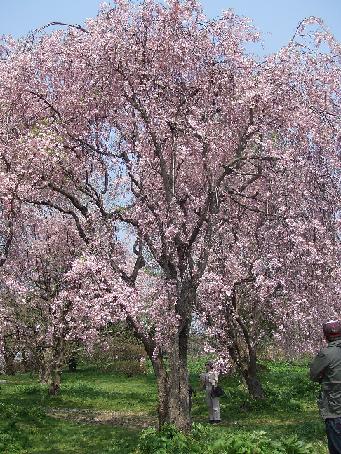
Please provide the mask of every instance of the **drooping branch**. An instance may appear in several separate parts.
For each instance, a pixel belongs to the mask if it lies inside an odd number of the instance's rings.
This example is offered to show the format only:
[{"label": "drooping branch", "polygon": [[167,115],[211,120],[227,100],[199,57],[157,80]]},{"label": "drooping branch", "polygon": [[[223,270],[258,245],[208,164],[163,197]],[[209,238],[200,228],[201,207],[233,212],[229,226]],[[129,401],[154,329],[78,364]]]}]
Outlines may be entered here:
[{"label": "drooping branch", "polygon": [[51,208],[58,211],[63,214],[72,216],[75,222],[76,226],[81,238],[83,239],[86,244],[89,244],[89,239],[86,234],[80,222],[79,218],[74,211],[65,209],[54,203],[50,201],[46,200],[39,200],[41,201],[36,200],[22,199],[22,201],[31,204],[38,206],[45,206],[49,208]]},{"label": "drooping branch", "polygon": [[66,26],[72,28],[74,28],[88,34],[90,32],[80,25],[76,24],[69,24],[57,21],[53,21],[35,30],[34,29],[34,33],[39,33],[46,29],[47,28],[53,26]]},{"label": "drooping branch", "polygon": [[39,99],[52,111],[54,116],[57,116],[59,120],[63,119],[61,114],[46,98],[46,97],[39,93],[29,90],[29,94],[30,93],[35,96]]},{"label": "drooping branch", "polygon": [[56,192],[66,197],[72,204],[77,210],[79,210],[84,217],[87,217],[88,213],[88,208],[84,205],[73,195],[64,189],[54,184],[53,182],[49,181],[47,185],[51,189]]}]

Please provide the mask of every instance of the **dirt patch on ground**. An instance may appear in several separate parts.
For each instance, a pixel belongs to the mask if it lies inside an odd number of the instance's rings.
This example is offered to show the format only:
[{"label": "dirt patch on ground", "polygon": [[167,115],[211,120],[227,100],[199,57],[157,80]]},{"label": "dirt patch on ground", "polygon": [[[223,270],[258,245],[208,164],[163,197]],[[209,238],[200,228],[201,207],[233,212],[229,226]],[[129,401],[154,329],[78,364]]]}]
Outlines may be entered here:
[{"label": "dirt patch on ground", "polygon": [[95,411],[91,409],[56,408],[49,408],[46,413],[52,417],[60,419],[65,419],[88,424],[103,424],[126,427],[133,429],[142,429],[151,426],[157,426],[157,418],[144,413],[137,413],[105,411]]}]

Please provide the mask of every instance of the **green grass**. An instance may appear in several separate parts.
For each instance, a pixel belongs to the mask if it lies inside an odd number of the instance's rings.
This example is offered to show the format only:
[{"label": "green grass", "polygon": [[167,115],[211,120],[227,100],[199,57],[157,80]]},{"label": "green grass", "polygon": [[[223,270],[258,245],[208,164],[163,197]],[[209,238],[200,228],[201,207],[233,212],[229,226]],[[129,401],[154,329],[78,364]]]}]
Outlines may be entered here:
[{"label": "green grass", "polygon": [[[89,368],[73,373],[64,372],[61,393],[55,397],[48,397],[46,387],[39,384],[36,377],[26,374],[3,378],[7,380],[7,384],[1,384],[0,395],[0,445],[1,447],[1,434],[8,433],[13,439],[5,441],[10,448],[0,450],[2,454],[26,453],[31,454],[129,454],[136,448],[141,430],[147,426],[156,424],[156,410],[157,406],[155,381],[152,375],[129,377],[108,372],[104,373]],[[319,419],[315,402],[318,387],[309,381],[307,375],[307,364],[275,363],[266,363],[266,370],[262,372],[262,379],[268,398],[260,403],[252,401],[237,377],[227,377],[221,381],[227,394],[221,401],[222,424],[212,429],[218,433],[242,433],[256,431],[265,431],[273,439],[296,434],[303,441],[312,443],[314,447],[314,454],[327,454],[323,423]],[[207,411],[203,393],[199,391],[193,401],[193,421],[206,423]],[[198,365],[193,364],[192,368],[191,381],[196,389],[200,390],[198,379]]]},{"label": "green grass", "polygon": [[[316,398],[318,393],[319,385],[311,382],[308,377],[308,363],[300,363],[270,362],[265,364],[265,369],[260,376],[268,398],[264,401],[254,401],[250,399],[243,385],[237,377],[230,377],[221,381],[227,396],[221,399],[221,414],[223,423],[215,430],[229,432],[242,432],[265,431],[272,438],[276,440],[284,436],[296,435],[303,441],[311,443],[314,447],[314,454],[324,454],[328,452],[325,436],[324,425],[319,416],[316,405]],[[201,396],[197,396],[194,400],[193,407],[193,420],[200,422],[205,422],[206,408]],[[196,383],[195,377],[192,377],[193,383]]]}]

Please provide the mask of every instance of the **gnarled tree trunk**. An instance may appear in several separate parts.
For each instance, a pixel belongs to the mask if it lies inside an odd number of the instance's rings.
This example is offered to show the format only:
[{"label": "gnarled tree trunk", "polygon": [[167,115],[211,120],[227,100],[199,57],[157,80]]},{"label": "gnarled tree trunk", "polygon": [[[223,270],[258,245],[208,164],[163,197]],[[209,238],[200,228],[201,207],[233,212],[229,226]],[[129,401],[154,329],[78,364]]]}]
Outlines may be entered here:
[{"label": "gnarled tree trunk", "polygon": [[232,341],[229,351],[231,357],[238,371],[241,375],[247,387],[249,393],[252,398],[259,399],[265,399],[265,393],[259,378],[258,376],[257,357],[256,349],[246,342],[245,345],[240,345],[245,343],[236,337],[231,339]]},{"label": "gnarled tree trunk", "polygon": [[189,386],[187,362],[189,326],[187,322],[180,332],[175,337],[173,345],[173,351],[170,352],[169,359],[169,366],[170,370],[169,375],[169,422],[176,425],[180,429],[186,431],[190,430],[191,426],[191,420],[189,404]]},{"label": "gnarled tree trunk", "polygon": [[183,328],[176,333],[172,339],[172,346],[171,351],[167,352],[167,355],[161,353],[157,356],[153,355],[146,349],[152,363],[156,378],[158,390],[158,414],[159,430],[166,424],[173,424],[182,431],[189,431],[191,427],[191,421],[189,399],[189,386],[187,362],[188,340],[190,321],[187,321]]},{"label": "gnarled tree trunk", "polygon": [[40,353],[39,364],[39,379],[41,383],[46,384],[48,383],[51,375],[52,357],[53,357],[52,348],[50,347],[44,347]]},{"label": "gnarled tree trunk", "polygon": [[167,352],[156,352],[157,346],[153,334],[145,334],[133,318],[128,316],[126,320],[129,325],[133,330],[134,334],[143,344],[148,356],[151,361],[156,378],[158,390],[158,409],[159,429],[166,424],[173,424],[179,429],[183,431],[189,431],[191,426],[189,386],[188,368],[187,364],[188,356],[188,339],[190,330],[193,305],[196,294],[196,287],[191,279],[185,280],[178,285],[179,291],[176,307],[179,326],[170,338],[168,343],[169,347]]},{"label": "gnarled tree trunk", "polygon": [[64,341],[63,337],[57,337],[55,343],[52,362],[51,367],[51,373],[49,379],[49,395],[55,395],[59,393],[60,388],[62,369],[63,362],[64,356]]},{"label": "gnarled tree trunk", "polygon": [[265,393],[261,383],[258,377],[257,358],[255,349],[251,349],[251,352],[249,349],[248,363],[248,367],[242,371],[242,374],[248,389],[250,396],[256,399],[265,399]]}]

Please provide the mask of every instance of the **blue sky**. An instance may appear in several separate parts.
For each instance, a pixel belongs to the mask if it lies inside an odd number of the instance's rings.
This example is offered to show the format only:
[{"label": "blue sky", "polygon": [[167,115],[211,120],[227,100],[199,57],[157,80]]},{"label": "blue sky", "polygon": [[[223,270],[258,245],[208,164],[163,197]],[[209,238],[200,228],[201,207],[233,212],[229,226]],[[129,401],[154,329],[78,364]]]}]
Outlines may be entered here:
[{"label": "blue sky", "polygon": [[[265,52],[272,52],[277,50],[291,38],[299,21],[306,17],[314,15],[322,17],[327,25],[337,38],[341,42],[341,0],[203,0],[202,4],[206,13],[210,17],[217,17],[223,9],[233,8],[239,14],[252,18],[255,24],[262,32],[265,45]],[[83,23],[84,19],[96,15],[100,1],[96,0],[0,0],[0,34],[11,34],[16,37],[20,36],[51,21],[59,21],[69,23]]]}]

